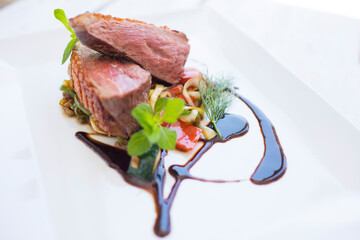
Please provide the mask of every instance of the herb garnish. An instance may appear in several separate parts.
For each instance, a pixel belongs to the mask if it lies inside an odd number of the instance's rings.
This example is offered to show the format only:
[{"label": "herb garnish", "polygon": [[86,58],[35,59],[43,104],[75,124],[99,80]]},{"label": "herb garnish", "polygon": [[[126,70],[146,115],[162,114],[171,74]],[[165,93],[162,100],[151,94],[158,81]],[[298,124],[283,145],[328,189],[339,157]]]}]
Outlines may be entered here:
[{"label": "herb garnish", "polygon": [[162,149],[170,150],[175,149],[176,139],[176,131],[161,126],[162,122],[175,123],[180,115],[183,113],[183,108],[185,104],[184,100],[179,98],[170,99],[168,98],[159,98],[155,104],[153,112],[150,105],[144,103],[139,105],[132,110],[132,115],[139,123],[143,129],[132,135],[128,143],[127,149],[129,156],[139,156],[147,152],[155,142]]},{"label": "herb garnish", "polygon": [[[71,87],[69,81],[70,80],[65,80],[63,85],[61,85],[60,90],[65,93],[68,97],[64,98],[59,102],[62,106],[70,109],[72,113],[72,115],[74,115],[78,118],[80,122],[85,123],[89,121],[89,117],[91,116],[91,112],[86,109],[80,102],[77,96],[75,91]],[[68,102],[67,106],[66,102]]]},{"label": "herb garnish", "polygon": [[[141,154],[143,155],[137,157],[138,159],[137,166],[132,166],[131,162],[130,165],[127,171],[127,173],[134,175],[139,178],[140,178],[149,182],[153,179],[153,173],[155,165],[157,162],[156,160],[159,152],[159,148],[157,144],[153,144],[149,150],[144,154]],[[132,161],[134,161],[134,158],[132,158]]]},{"label": "herb garnish", "polygon": [[234,97],[230,92],[225,90],[231,87],[232,83],[230,78],[221,77],[217,79],[212,79],[215,77],[204,74],[203,75],[204,82],[200,81],[199,84],[199,90],[200,94],[205,110],[207,116],[213,125],[215,130],[220,138],[224,140],[215,123],[224,115],[226,108],[228,108],[232,101]]},{"label": "herb garnish", "polygon": [[54,11],[54,15],[56,19],[63,23],[66,28],[67,29],[69,30],[71,34],[70,35],[71,39],[69,43],[67,45],[64,51],[62,60],[62,64],[64,64],[70,55],[72,51],[73,48],[78,41],[74,32],[72,28],[70,27],[68,19],[62,9],[55,9]]}]

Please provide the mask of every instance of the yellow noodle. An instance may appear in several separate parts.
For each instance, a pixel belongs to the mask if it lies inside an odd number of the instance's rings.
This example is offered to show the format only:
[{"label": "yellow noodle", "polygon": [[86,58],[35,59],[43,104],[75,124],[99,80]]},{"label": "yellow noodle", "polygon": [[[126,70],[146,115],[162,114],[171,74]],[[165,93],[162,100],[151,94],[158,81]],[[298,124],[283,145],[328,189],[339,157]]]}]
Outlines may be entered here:
[{"label": "yellow noodle", "polygon": [[161,93],[165,88],[165,86],[160,84],[156,84],[155,88],[150,98],[150,105],[153,110],[155,105],[155,104]]}]

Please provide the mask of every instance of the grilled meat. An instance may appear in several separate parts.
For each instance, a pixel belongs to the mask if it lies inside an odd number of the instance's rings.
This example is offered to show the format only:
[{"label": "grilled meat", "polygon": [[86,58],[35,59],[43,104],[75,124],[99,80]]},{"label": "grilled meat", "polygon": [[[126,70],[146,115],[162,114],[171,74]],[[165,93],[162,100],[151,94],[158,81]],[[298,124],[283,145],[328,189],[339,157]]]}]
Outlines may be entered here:
[{"label": "grilled meat", "polygon": [[136,64],[130,62],[122,61],[100,54],[78,43],[73,50],[69,67],[69,73],[71,77],[71,82],[79,99],[85,108],[89,110],[100,129],[115,136],[127,137],[139,129],[138,123],[131,115],[131,110],[137,105],[141,103],[148,103],[151,80],[151,74]]},{"label": "grilled meat", "polygon": [[80,42],[90,48],[106,55],[130,60],[138,64],[150,72],[153,76],[172,84],[179,82],[184,69],[184,65],[187,59],[190,49],[186,35],[184,33],[172,30],[167,27],[160,27],[135,20],[115,18],[108,15],[94,14],[88,12],[71,19],[70,20],[70,26],[74,29],[76,36]]}]

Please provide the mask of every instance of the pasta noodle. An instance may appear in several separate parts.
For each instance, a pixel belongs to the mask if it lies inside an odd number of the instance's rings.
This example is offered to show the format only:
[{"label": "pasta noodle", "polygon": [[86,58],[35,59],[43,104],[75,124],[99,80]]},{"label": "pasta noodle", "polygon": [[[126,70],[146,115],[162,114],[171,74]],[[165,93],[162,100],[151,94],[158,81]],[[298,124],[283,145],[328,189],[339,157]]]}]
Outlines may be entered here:
[{"label": "pasta noodle", "polygon": [[160,98],[166,97],[170,98],[179,97],[184,99],[187,104],[184,108],[184,111],[190,112],[190,113],[182,115],[179,118],[180,121],[190,123],[198,127],[203,130],[203,137],[208,140],[216,136],[216,132],[210,128],[205,126],[210,122],[204,113],[205,111],[204,107],[201,102],[201,96],[199,90],[199,83],[205,81],[201,78],[197,77],[193,77],[186,82],[184,86],[174,85],[176,86],[166,87],[161,84],[155,84],[151,90],[149,95],[151,108],[154,109],[156,101]]}]

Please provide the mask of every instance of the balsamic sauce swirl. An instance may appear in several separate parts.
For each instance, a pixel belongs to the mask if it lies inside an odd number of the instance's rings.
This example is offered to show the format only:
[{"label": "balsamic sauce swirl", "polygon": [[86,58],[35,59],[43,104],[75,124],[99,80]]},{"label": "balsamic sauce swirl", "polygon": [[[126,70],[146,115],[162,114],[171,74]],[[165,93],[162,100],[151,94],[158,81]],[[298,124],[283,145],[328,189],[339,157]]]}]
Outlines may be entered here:
[{"label": "balsamic sauce swirl", "polygon": [[261,185],[270,183],[282,177],[286,170],[287,166],[287,161],[275,129],[271,122],[263,112],[255,105],[245,98],[238,94],[234,93],[234,95],[246,104],[250,109],[253,113],[259,123],[264,142],[264,153],[260,163],[252,175],[250,179],[253,183]]},{"label": "balsamic sauce swirl", "polygon": [[[150,192],[154,197],[157,215],[154,230],[158,236],[165,236],[169,234],[171,229],[170,213],[171,207],[182,181],[188,179],[202,181],[222,183],[229,182],[240,182],[240,180],[235,181],[213,180],[200,179],[195,177],[190,174],[190,170],[203,155],[215,144],[230,140],[233,138],[240,137],[247,133],[249,129],[248,122],[243,117],[232,114],[225,114],[224,117],[217,122],[217,126],[223,137],[224,141],[217,137],[209,141],[205,141],[204,144],[185,165],[173,165],[169,167],[169,173],[176,180],[168,196],[164,197],[164,189],[166,170],[164,166],[164,160],[168,151],[162,150],[158,165],[154,172],[154,177],[152,182],[148,182],[127,173],[131,159],[124,150],[102,143],[91,138],[89,133],[81,132],[77,132],[76,137],[82,141],[104,159],[110,167],[116,169],[129,184],[142,188]],[[280,178],[285,173],[287,165],[286,158],[284,154],[274,127],[270,121],[260,109],[249,101],[241,96],[234,93],[235,96],[246,104],[252,111],[259,123],[264,142],[264,154],[258,166],[252,175],[250,179],[254,184],[268,184]]]}]

